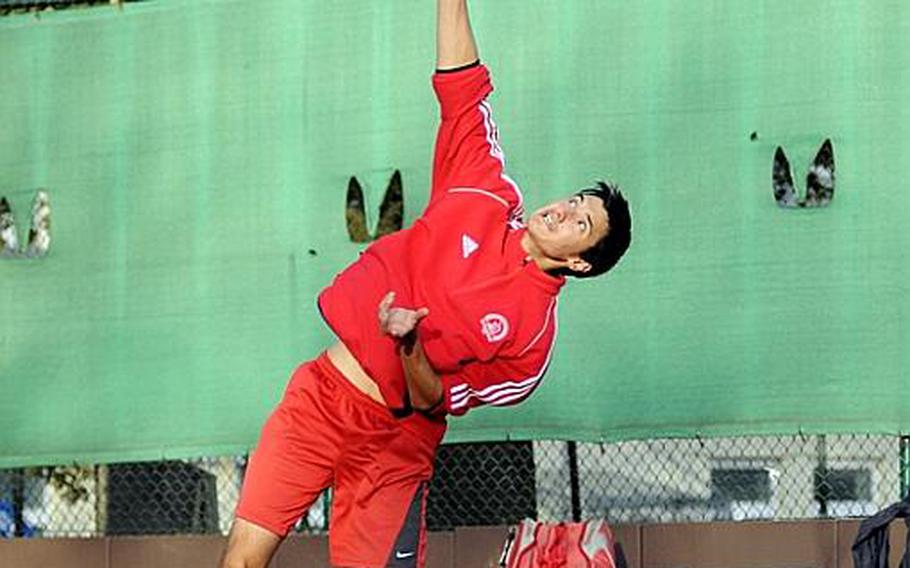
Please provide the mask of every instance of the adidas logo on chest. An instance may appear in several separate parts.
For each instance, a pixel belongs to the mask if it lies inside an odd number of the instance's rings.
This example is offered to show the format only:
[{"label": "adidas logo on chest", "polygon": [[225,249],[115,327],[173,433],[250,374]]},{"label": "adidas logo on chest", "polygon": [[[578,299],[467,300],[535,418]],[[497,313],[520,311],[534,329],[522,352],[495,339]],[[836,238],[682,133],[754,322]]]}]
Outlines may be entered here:
[{"label": "adidas logo on chest", "polygon": [[465,233],[463,233],[461,238],[462,254],[463,258],[465,259],[469,258],[472,254],[478,250],[480,246],[478,242],[473,239],[472,237]]}]

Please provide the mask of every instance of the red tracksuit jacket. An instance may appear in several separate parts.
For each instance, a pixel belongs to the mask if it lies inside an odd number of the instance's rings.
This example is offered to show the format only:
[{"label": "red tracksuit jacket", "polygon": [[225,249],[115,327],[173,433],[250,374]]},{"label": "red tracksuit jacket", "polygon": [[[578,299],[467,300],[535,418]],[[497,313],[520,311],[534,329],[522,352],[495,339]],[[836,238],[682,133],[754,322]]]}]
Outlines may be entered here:
[{"label": "red tracksuit jacket", "polygon": [[482,404],[509,405],[525,399],[538,386],[549,364],[557,329],[557,295],[565,279],[548,275],[528,260],[520,242],[525,229],[521,221],[522,197],[518,186],[506,175],[497,130],[486,98],[492,90],[488,69],[480,65],[456,72],[434,74],[433,84],[441,109],[441,121],[436,142],[431,199],[425,212],[411,227],[376,241],[320,294],[318,304],[325,320],[378,385],[389,407],[403,408],[406,384],[394,339],[379,332],[377,305],[389,290],[396,293],[395,305],[412,308],[427,307],[430,314],[419,323],[418,333],[429,361],[443,379],[446,412],[457,415]]}]

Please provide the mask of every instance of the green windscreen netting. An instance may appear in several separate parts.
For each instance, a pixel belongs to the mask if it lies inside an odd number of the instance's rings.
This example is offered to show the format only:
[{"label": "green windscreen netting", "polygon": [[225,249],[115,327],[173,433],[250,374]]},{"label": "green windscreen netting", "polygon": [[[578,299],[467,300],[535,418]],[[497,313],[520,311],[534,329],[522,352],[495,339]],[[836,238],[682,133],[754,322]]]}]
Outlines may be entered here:
[{"label": "green windscreen netting", "polygon": [[[482,57],[492,70],[497,91],[492,98],[510,173],[522,186],[531,209],[605,176],[620,182],[633,206],[634,244],[621,265],[605,278],[568,284],[560,303],[557,351],[546,380],[529,402],[512,409],[482,409],[452,423],[449,440],[555,437],[596,440],[685,435],[861,431],[894,433],[908,429],[908,288],[910,113],[910,6],[905,1],[749,2],[474,0],[472,13]],[[209,1],[161,1],[0,19],[0,195],[6,196],[25,241],[33,196],[45,188],[52,207],[52,245],[47,258],[0,258],[0,465],[139,459],[246,451],[295,365],[314,356],[332,340],[315,309],[315,294],[364,247],[349,241],[343,216],[348,177],[361,179],[371,223],[391,172],[402,171],[406,223],[425,205],[437,109],[428,83],[435,50],[433,2]],[[828,208],[779,209],[771,193],[772,158],[778,145],[786,151],[799,192],[814,154],[827,137],[833,141],[837,170],[835,198]]]}]

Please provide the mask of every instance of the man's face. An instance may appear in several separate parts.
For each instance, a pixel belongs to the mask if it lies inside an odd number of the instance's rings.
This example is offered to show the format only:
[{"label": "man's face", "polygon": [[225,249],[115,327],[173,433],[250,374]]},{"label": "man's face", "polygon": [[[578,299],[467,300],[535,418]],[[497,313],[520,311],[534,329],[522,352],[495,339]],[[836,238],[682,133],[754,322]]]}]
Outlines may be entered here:
[{"label": "man's face", "polygon": [[[536,250],[543,255],[555,261],[566,261],[573,262],[579,258],[579,254],[592,246],[607,233],[608,225],[607,213],[602,199],[591,195],[577,194],[566,199],[549,204],[535,211],[527,223],[528,234]],[[578,270],[578,266],[567,265],[574,270]]]}]

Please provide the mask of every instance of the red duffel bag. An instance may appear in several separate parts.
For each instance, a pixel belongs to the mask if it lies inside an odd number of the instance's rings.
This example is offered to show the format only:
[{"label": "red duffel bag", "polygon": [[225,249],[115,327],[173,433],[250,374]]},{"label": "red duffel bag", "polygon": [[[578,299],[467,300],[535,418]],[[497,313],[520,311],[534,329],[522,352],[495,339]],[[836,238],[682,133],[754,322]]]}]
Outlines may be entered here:
[{"label": "red duffel bag", "polygon": [[573,523],[541,523],[526,518],[510,535],[505,545],[501,558],[500,565],[508,568],[617,568],[615,560],[615,546],[612,532],[607,524],[601,520]]}]

